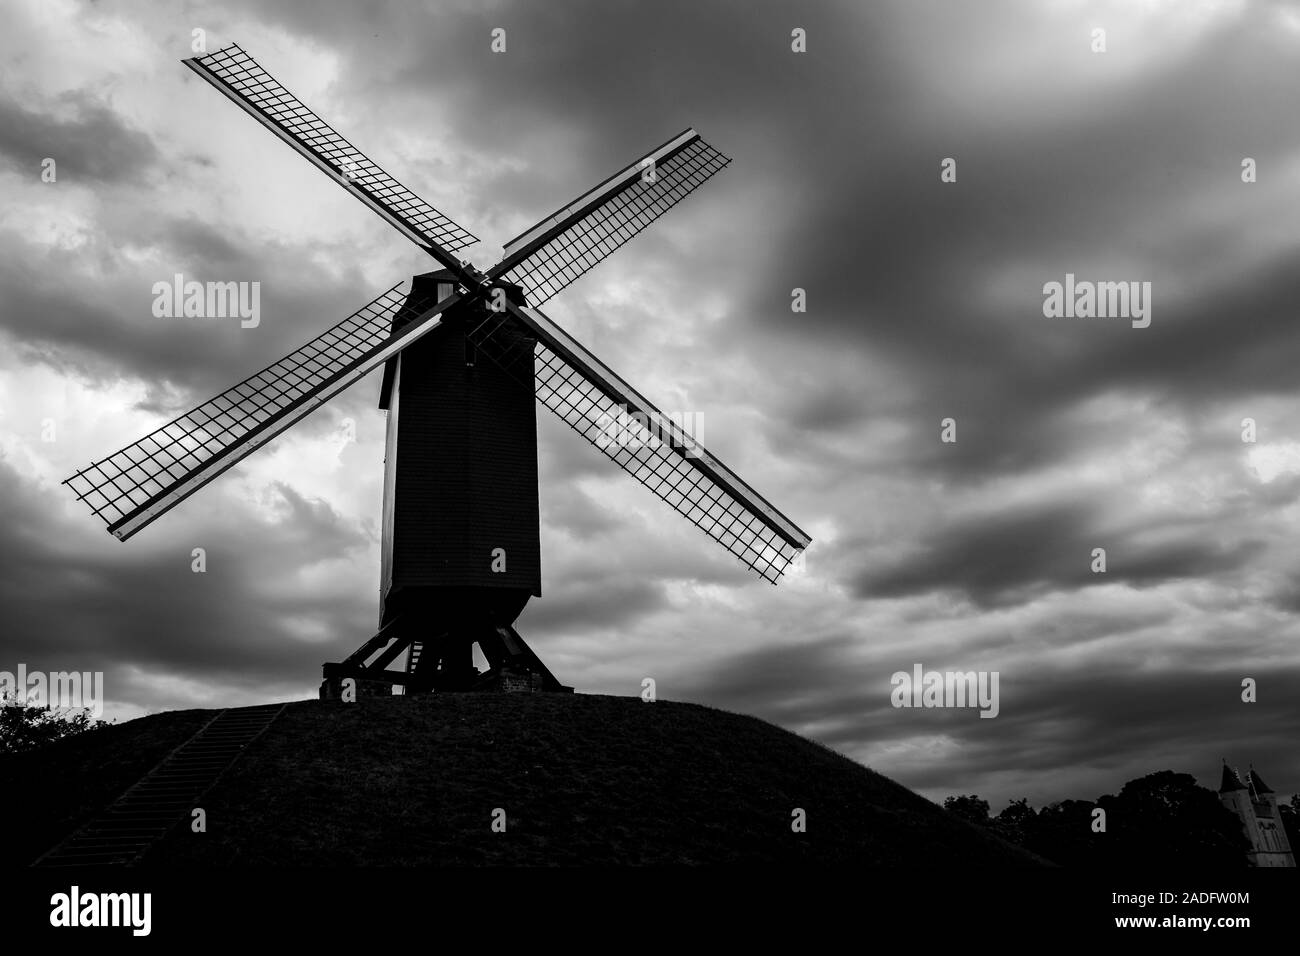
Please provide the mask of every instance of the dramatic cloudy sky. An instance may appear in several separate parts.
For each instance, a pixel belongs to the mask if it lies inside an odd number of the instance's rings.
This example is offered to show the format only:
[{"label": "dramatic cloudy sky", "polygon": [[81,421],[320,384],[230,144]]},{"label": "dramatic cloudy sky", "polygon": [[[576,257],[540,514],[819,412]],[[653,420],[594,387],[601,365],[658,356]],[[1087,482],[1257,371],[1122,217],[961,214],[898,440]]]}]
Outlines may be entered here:
[{"label": "dramatic cloudy sky", "polygon": [[[805,571],[771,588],[539,408],[544,593],[518,625],[558,676],[585,692],[631,695],[651,675],[661,695],[755,714],[822,741],[932,797],[974,791],[990,799],[1090,797],[1165,767],[1215,779],[1219,758],[1254,764],[1279,792],[1300,791],[1300,391],[1297,387],[1300,209],[1300,15],[1283,2],[687,3],[90,3],[22,0],[5,4],[0,75],[0,668],[105,670],[110,716],[314,696],[321,661],[340,658],[375,629],[383,424],[373,375],[127,543],[116,542],[59,481],[304,342],[391,284],[430,267],[429,259],[182,66],[197,27],[212,49],[236,39],[298,95],[417,192],[485,240],[465,253],[486,267],[504,240],[689,124],[735,160],[731,168],[547,307],[547,311],[667,410],[702,414],[704,442],[815,537]],[[914,666],[1000,673],[1001,714],[891,708],[890,674]],[[179,272],[197,280],[260,281],[262,324],[153,318],[151,285]],[[1043,317],[1042,285],[1065,276],[1153,283],[1152,324]],[[1240,702],[1242,678],[1258,681],[1258,703]],[[807,313],[791,312],[791,288],[807,289]],[[192,548],[206,548],[208,572],[191,573]],[[957,443],[939,441],[943,418],[957,419]],[[790,51],[792,28],[807,29],[807,53]],[[957,183],[940,182],[943,158],[957,159]],[[1242,183],[1242,158],[1257,160],[1258,183]],[[490,52],[492,28],[507,30],[507,52]],[[1108,573],[1089,570],[1096,547],[1107,549]],[[57,183],[40,181],[43,158],[57,160]],[[1242,443],[1245,417],[1257,421],[1258,442]],[[1095,27],[1106,29],[1106,53],[1091,52]]]}]

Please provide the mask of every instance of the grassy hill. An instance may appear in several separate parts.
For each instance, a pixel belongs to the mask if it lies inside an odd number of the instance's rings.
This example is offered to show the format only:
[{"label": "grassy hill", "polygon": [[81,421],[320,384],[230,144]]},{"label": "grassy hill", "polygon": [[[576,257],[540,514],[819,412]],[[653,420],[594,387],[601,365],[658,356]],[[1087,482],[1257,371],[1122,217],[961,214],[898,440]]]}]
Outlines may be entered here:
[{"label": "grassy hill", "polygon": [[[144,865],[269,865],[273,866],[850,863],[890,866],[932,866],[943,859],[969,867],[1037,864],[1035,858],[952,816],[896,783],[825,748],[762,721],[691,704],[590,695],[446,694],[425,697],[364,699],[359,703],[305,701],[292,704],[205,798],[209,832],[199,835],[179,826],[147,855]],[[0,818],[27,823],[6,841],[27,862],[122,790],[201,725],[210,712],[188,711],[155,715],[56,744],[41,752],[0,758],[0,773],[10,785],[0,791]],[[791,810],[806,810],[807,833],[791,832]],[[494,809],[505,810],[506,833],[493,833]]]}]

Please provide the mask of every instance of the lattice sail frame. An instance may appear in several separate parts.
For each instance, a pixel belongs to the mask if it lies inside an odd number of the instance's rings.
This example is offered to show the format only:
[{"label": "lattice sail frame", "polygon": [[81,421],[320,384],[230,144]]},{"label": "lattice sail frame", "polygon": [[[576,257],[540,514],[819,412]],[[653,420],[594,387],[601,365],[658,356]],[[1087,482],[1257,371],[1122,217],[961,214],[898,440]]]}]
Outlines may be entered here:
[{"label": "lattice sail frame", "polygon": [[[462,298],[456,294],[436,303],[427,298],[408,302],[399,283],[299,349],[110,456],[85,468],[63,482],[123,541],[391,356],[438,326],[441,314]],[[391,333],[395,318],[407,323],[397,334]]]},{"label": "lattice sail frame", "polygon": [[538,307],[609,256],[732,161],[703,140],[694,129],[688,129],[507,244],[505,258],[488,272],[489,278],[500,278],[526,288],[530,305]]},{"label": "lattice sail frame", "polygon": [[[638,481],[773,585],[803,548],[786,541],[747,507],[700,470],[693,468],[688,459],[634,420],[628,425],[627,406],[615,401],[545,345],[538,345],[537,397],[539,401]],[[610,440],[608,423],[613,421],[634,434]]]},{"label": "lattice sail frame", "polygon": [[[812,539],[685,431],[538,309],[510,307],[508,312],[492,313],[469,333],[475,347],[519,379],[532,375],[538,400],[594,446],[758,574],[774,584]],[[518,334],[521,324],[530,334]]]},{"label": "lattice sail frame", "polygon": [[286,89],[237,44],[231,44],[208,55],[187,59],[184,63],[318,167],[324,170],[416,243],[428,249],[440,249],[450,253],[477,242],[477,237],[450,219],[388,174]]}]

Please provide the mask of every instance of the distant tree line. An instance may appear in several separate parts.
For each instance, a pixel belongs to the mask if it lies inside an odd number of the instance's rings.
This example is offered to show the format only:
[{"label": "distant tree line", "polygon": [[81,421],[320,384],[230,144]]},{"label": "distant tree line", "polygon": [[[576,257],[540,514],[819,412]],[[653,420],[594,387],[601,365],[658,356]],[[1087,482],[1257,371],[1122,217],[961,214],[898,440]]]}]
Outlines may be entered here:
[{"label": "distant tree line", "polygon": [[[978,826],[986,827],[1004,839],[1066,867],[1104,867],[1164,863],[1221,868],[1247,867],[1250,845],[1237,815],[1221,804],[1216,793],[1197,784],[1193,776],[1166,770],[1126,782],[1117,795],[1108,794],[1091,801],[1066,800],[1035,810],[1026,799],[1013,800],[995,816],[991,816],[988,802],[975,795],[946,797],[943,805],[946,810]],[[1279,804],[1283,824],[1294,852],[1300,845],[1300,794],[1295,794],[1288,804]],[[1098,832],[1095,809],[1105,810],[1105,832]]]}]

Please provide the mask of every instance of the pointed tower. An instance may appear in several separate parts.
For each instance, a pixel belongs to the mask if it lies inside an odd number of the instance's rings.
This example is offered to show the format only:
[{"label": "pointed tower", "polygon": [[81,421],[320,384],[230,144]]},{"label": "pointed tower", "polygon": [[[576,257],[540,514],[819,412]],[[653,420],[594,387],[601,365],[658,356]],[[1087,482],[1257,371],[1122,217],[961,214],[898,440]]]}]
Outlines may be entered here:
[{"label": "pointed tower", "polygon": [[1220,796],[1246,790],[1246,787],[1237,774],[1226,762],[1225,758],[1223,764],[1220,791],[1219,789]]},{"label": "pointed tower", "polygon": [[1219,796],[1224,805],[1238,816],[1252,847],[1248,854],[1251,865],[1262,867],[1296,867],[1296,862],[1280,817],[1276,795],[1263,781],[1252,767],[1246,776],[1249,784],[1243,782],[1239,774],[1228,766],[1225,759],[1223,766]]}]

